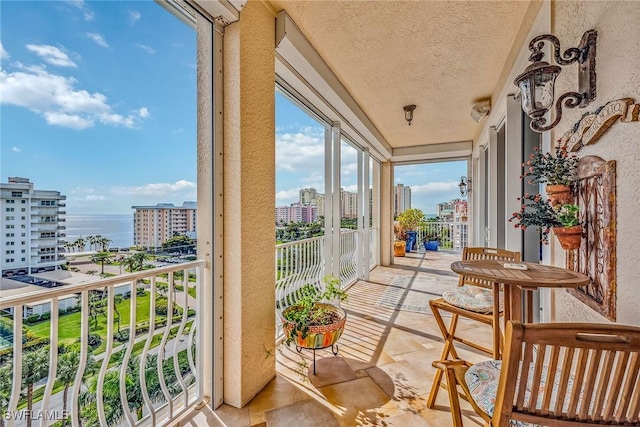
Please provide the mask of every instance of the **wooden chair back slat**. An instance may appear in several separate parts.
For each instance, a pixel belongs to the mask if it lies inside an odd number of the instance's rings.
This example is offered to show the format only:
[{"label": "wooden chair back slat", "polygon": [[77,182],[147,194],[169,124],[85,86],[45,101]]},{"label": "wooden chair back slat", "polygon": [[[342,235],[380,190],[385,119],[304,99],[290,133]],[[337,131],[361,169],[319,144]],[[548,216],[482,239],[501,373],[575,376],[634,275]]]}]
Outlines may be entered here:
[{"label": "wooden chair back slat", "polygon": [[560,382],[558,388],[555,405],[553,409],[553,414],[557,417],[562,415],[563,406],[569,381],[571,377],[571,373],[570,369],[562,369],[572,365],[571,364],[575,350],[576,349],[571,347],[566,349],[563,360],[562,365],[559,369],[561,372]]},{"label": "wooden chair back slat", "polygon": [[602,350],[596,350],[592,353],[587,374],[587,378],[593,379],[586,384],[582,398],[583,400],[579,415],[579,419],[584,420],[588,420],[588,411],[593,398],[593,393],[595,386],[598,370],[600,366],[602,358]]},{"label": "wooden chair back slat", "polygon": [[629,366],[629,373],[626,380],[622,394],[619,414],[616,418],[616,422],[620,422],[622,418],[622,414],[627,414],[629,411],[632,397],[635,389],[637,392],[638,384],[638,374],[640,370],[640,353],[632,353],[631,360]]},{"label": "wooden chair back slat", "polygon": [[[561,350],[561,346],[553,346],[552,349],[548,367],[546,380],[546,384],[553,384],[554,379],[557,371],[558,362]],[[553,391],[551,387],[546,387],[543,394],[543,399],[541,409],[541,414],[545,416],[549,415],[550,411],[550,406],[551,402],[552,392]]]},{"label": "wooden chair back slat", "polygon": [[[637,425],[640,411],[640,328],[620,325],[565,323],[549,324],[525,324],[508,322],[505,350],[491,426],[507,427],[512,419],[553,427],[578,426],[590,423],[605,423],[609,425]],[[548,372],[543,375],[544,368]]]},{"label": "wooden chair back slat", "polygon": [[590,351],[591,350],[583,348],[578,351],[576,371],[573,381],[573,386],[571,392],[567,414],[570,417],[576,414],[577,407],[581,397],[582,386],[587,368],[587,361]]},{"label": "wooden chair back slat", "polygon": [[522,366],[520,373],[519,387],[518,387],[516,400],[515,404],[519,411],[522,411],[525,399],[530,368],[533,357],[533,346],[529,342],[524,344]]},{"label": "wooden chair back slat", "polygon": [[[545,364],[545,354],[548,347],[544,346],[539,348],[535,365],[533,377],[532,384],[540,384]],[[531,391],[530,403],[528,408],[530,411],[535,409],[536,402],[538,401],[539,387],[533,387]]]},{"label": "wooden chair back slat", "polygon": [[599,377],[599,382],[596,394],[596,398],[593,413],[593,419],[596,421],[602,421],[602,411],[604,406],[607,387],[609,383],[609,378],[611,377],[611,373],[613,369],[615,357],[615,352],[607,351],[605,357],[604,364]]},{"label": "wooden chair back slat", "polygon": [[605,406],[603,419],[605,422],[609,422],[613,420],[614,411],[616,408],[622,385],[627,368],[627,364],[630,354],[627,352],[623,352],[618,354],[617,362],[614,376],[610,387],[606,406]]},{"label": "wooden chair back slat", "polygon": [[[462,260],[495,260],[509,262],[520,262],[520,252],[515,252],[497,248],[477,247],[464,247],[463,250]],[[459,279],[459,286],[466,285],[472,285],[487,288],[491,288],[492,284],[490,281],[482,279],[474,278],[467,276],[461,275]]]}]

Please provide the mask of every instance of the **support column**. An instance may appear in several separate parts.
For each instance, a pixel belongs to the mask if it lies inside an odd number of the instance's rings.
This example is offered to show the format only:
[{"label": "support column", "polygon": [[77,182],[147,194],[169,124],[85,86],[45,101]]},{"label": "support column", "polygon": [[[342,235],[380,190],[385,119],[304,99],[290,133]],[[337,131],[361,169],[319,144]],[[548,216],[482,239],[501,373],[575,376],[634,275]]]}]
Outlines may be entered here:
[{"label": "support column", "polygon": [[275,195],[275,17],[262,2],[247,2],[238,21],[225,28],[224,51],[224,252],[218,255],[224,259],[224,402],[238,408],[249,402],[275,375],[275,316],[274,217]]},{"label": "support column", "polygon": [[380,185],[380,265],[385,266],[390,265],[392,261],[393,227],[393,168],[391,162],[388,161],[381,164]]}]

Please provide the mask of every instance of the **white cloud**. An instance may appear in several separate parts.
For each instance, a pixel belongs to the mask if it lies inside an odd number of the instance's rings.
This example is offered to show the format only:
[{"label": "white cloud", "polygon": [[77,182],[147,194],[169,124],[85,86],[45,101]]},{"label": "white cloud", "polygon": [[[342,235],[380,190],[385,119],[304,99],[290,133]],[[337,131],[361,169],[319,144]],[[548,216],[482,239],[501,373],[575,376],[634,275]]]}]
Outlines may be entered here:
[{"label": "white cloud", "polygon": [[105,48],[109,48],[109,44],[106,41],[103,36],[97,33],[93,33],[87,32],[86,35],[88,38],[92,40],[98,45]]},{"label": "white cloud", "polygon": [[78,67],[68,56],[68,55],[55,46],[45,45],[39,45],[29,44],[25,47],[29,50],[35,53],[39,56],[46,62],[53,65],[64,67]]},{"label": "white cloud", "polygon": [[141,17],[141,13],[137,11],[129,10],[129,20],[130,24],[133,24],[137,22]]},{"label": "white cloud", "polygon": [[458,190],[458,185],[459,183],[455,181],[449,182],[431,182],[421,185],[410,185],[412,194],[423,195],[432,195],[443,194],[448,193],[454,190]]},{"label": "white cloud", "polygon": [[0,60],[4,60],[9,59],[10,55],[8,53],[4,48],[1,41],[0,42]]},{"label": "white cloud", "polygon": [[17,153],[21,152],[22,150],[18,147],[15,146],[11,148],[12,152]]},{"label": "white cloud", "polygon": [[84,16],[85,21],[93,21],[95,16],[93,12],[86,10],[84,0],[67,0],[66,3],[71,5],[79,9],[83,12]]},{"label": "white cloud", "polygon": [[103,195],[88,195],[84,197],[84,200],[89,201],[97,201],[106,200],[107,198]]},{"label": "white cloud", "polygon": [[172,184],[170,183],[151,183],[140,186],[126,187],[115,187],[111,190],[113,194],[124,195],[147,196],[152,196],[157,198],[174,196],[178,196],[186,192],[189,192],[196,189],[196,184],[185,180],[179,180]]},{"label": "white cloud", "polygon": [[284,133],[276,135],[276,161],[277,169],[283,171],[295,172],[304,171],[323,170],[324,158],[324,130],[321,128],[304,128],[296,133]]},{"label": "white cloud", "polygon": [[299,201],[299,189],[289,189],[287,190],[281,190],[276,193],[276,205],[279,206],[288,205],[295,202]]},{"label": "white cloud", "polygon": [[148,53],[150,54],[154,54],[157,52],[153,48],[147,45],[138,44],[134,45],[144,50]]},{"label": "white cloud", "polygon": [[126,116],[115,113],[110,105],[106,96],[98,92],[90,93],[85,90],[75,88],[77,82],[74,78],[53,74],[40,67],[26,67],[18,64],[19,71],[10,72],[0,69],[0,103],[14,105],[26,108],[44,117],[48,124],[76,129],[83,129],[91,127],[97,122],[107,125],[134,128],[140,120],[148,116],[148,110],[144,107]]}]

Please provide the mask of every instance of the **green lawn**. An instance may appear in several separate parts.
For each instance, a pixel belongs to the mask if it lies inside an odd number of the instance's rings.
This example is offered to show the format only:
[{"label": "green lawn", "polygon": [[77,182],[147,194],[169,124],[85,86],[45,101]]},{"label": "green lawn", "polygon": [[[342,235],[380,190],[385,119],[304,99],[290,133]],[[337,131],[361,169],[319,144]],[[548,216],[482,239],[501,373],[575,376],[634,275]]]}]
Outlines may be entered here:
[{"label": "green lawn", "polygon": [[[59,316],[58,340],[60,344],[72,345],[80,336],[81,316],[80,312]],[[136,317],[137,323],[148,322],[150,317],[150,294],[146,291],[144,296],[138,296],[136,302]],[[106,336],[107,327],[106,306],[105,308],[105,314],[98,314],[97,319],[97,329],[91,317],[89,321],[91,333],[97,333],[104,339]],[[115,306],[121,317],[120,325],[121,329],[130,324],[130,300],[126,299]],[[48,320],[31,325],[25,325],[27,330],[31,332],[38,337],[49,337],[50,321]],[[95,353],[103,352],[106,344],[104,343],[96,349]],[[114,317],[114,331],[117,330],[117,314]]]}]

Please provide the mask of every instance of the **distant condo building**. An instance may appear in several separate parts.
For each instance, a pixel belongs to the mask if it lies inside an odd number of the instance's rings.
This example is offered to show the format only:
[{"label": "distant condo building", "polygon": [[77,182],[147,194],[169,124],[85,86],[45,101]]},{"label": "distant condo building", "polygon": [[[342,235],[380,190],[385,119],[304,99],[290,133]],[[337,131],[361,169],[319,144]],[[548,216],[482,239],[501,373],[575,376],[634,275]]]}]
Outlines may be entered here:
[{"label": "distant condo building", "polygon": [[411,208],[411,187],[401,184],[397,184],[394,189],[394,217],[396,217],[405,211]]},{"label": "distant condo building", "polygon": [[467,200],[455,199],[450,201],[437,204],[436,209],[436,213],[438,217],[442,220],[453,222],[467,221]]},{"label": "distant condo building", "polygon": [[194,239],[196,238],[196,202],[184,202],[182,206],[175,206],[171,203],[160,203],[154,206],[131,206],[135,209],[134,218],[134,245],[145,247],[159,247],[168,239],[175,236],[184,235]]},{"label": "distant condo building", "polygon": [[276,207],[276,224],[287,224],[293,222],[302,222],[309,223],[317,221],[318,217],[318,211],[317,206],[311,205],[304,206],[299,203],[295,203],[288,206],[284,206]]},{"label": "distant condo building", "polygon": [[24,275],[55,270],[66,262],[64,253],[65,221],[61,216],[67,213],[60,209],[65,207],[66,196],[57,191],[43,190],[35,190],[34,185],[27,178],[9,177],[7,183],[0,183],[0,202],[2,218],[2,232],[0,236],[1,257],[0,264],[3,277],[15,275]]}]

